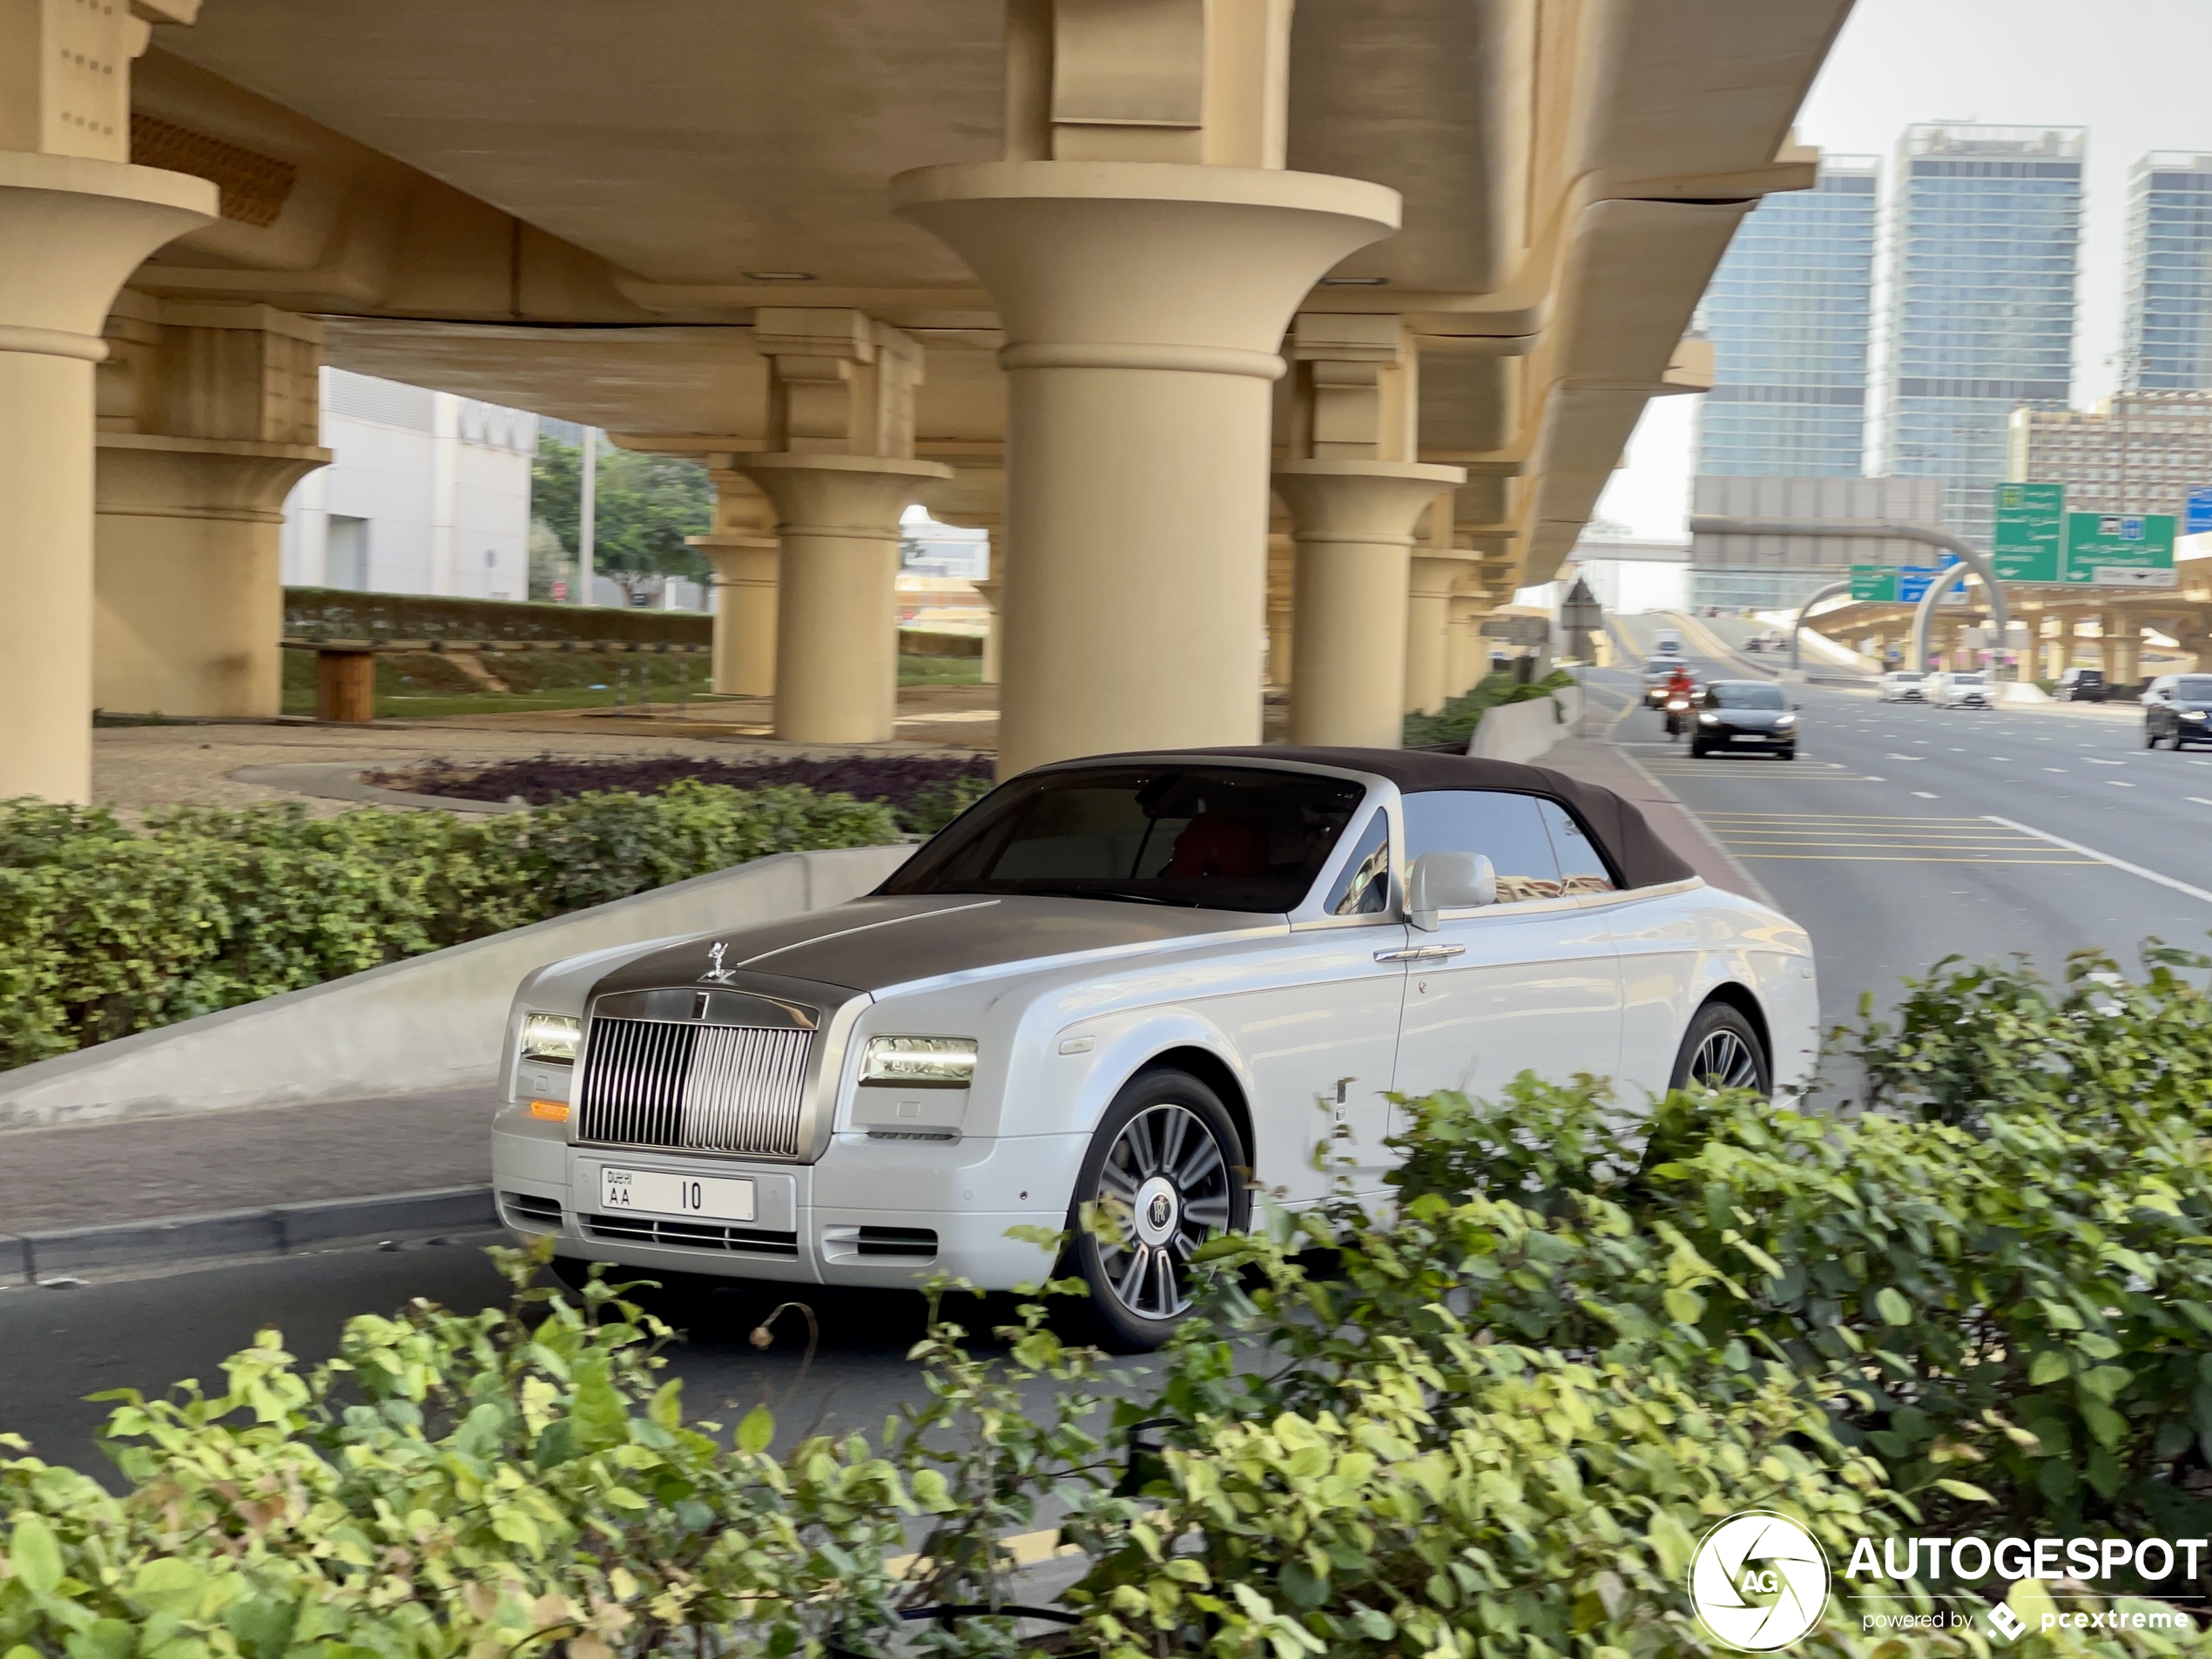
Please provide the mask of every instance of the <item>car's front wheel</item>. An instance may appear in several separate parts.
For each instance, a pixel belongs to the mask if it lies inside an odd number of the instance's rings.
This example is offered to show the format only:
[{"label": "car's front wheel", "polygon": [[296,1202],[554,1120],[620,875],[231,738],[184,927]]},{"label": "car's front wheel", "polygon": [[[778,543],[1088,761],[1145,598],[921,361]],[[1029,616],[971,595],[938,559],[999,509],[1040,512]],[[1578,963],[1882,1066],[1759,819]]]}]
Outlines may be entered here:
[{"label": "car's front wheel", "polygon": [[1149,1352],[1163,1345],[1190,1309],[1189,1263],[1198,1246],[1215,1235],[1244,1229],[1249,1218],[1249,1158],[1229,1113],[1214,1089],[1190,1073],[1164,1068],[1142,1073],[1124,1086],[1098,1125],[1079,1174],[1070,1215],[1072,1266],[1089,1286],[1092,1318],[1105,1345],[1119,1352]]},{"label": "car's front wheel", "polygon": [[1793,745],[1781,749],[1777,752],[1780,759],[1786,761],[1794,761],[1797,752]]},{"label": "car's front wheel", "polygon": [[1696,1087],[1750,1089],[1763,1096],[1771,1093],[1771,1070],[1763,1042],[1749,1017],[1730,1003],[1716,1001],[1706,1003],[1690,1022],[1670,1076],[1669,1089]]}]

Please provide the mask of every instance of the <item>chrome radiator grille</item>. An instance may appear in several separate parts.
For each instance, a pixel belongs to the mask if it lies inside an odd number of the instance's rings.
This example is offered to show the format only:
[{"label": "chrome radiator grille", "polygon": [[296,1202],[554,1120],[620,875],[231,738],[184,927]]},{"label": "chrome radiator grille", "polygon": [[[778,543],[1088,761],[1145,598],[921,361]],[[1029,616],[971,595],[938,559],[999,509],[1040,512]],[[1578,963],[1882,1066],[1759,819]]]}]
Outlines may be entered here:
[{"label": "chrome radiator grille", "polygon": [[797,1156],[811,1031],[601,1017],[591,1020],[584,1059],[577,1138],[587,1142],[786,1157]]}]

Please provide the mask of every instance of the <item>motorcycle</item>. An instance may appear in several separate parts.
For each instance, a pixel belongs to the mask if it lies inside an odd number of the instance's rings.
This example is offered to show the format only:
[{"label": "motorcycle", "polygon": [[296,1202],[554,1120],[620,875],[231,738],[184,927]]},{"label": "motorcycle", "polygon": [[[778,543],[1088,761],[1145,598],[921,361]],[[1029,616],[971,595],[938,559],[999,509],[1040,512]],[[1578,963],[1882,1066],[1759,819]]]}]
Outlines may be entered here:
[{"label": "motorcycle", "polygon": [[1688,727],[1689,704],[1689,698],[1679,695],[1669,698],[1664,705],[1666,732],[1671,741],[1678,738]]}]

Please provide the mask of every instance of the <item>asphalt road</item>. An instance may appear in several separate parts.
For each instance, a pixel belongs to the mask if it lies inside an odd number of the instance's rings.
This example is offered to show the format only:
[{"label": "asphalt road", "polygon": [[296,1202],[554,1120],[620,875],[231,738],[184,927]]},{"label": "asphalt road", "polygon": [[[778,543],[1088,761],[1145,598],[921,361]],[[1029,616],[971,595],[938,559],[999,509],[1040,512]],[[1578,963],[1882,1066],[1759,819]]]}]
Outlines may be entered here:
[{"label": "asphalt road", "polygon": [[[1615,738],[1673,791],[1814,937],[1826,1019],[1852,1015],[1863,990],[1887,1006],[1903,981],[1952,954],[1986,961],[2025,954],[2045,973],[2060,974],[2071,950],[2101,947],[2132,972],[2145,939],[2212,949],[2212,873],[2202,852],[2212,837],[2212,752],[2144,751],[2140,715],[2133,705],[1977,712],[1878,703],[1871,691],[1800,685],[1787,690],[1802,711],[1798,759],[1786,763],[1759,754],[1690,760],[1684,744],[1669,745],[1657,712],[1633,711],[1615,727]],[[1700,676],[1755,677],[1686,651]],[[1628,617],[1622,626],[1639,646],[1651,643],[1652,620]],[[1593,687],[1620,694],[1630,676],[1593,671]]]},{"label": "asphalt road", "polygon": [[[26,1436],[35,1455],[110,1480],[114,1474],[92,1437],[112,1407],[83,1397],[127,1386],[156,1395],[180,1379],[197,1377],[212,1394],[223,1387],[222,1359],[248,1345],[261,1326],[274,1325],[304,1362],[332,1355],[346,1318],[361,1312],[392,1312],[419,1296],[467,1311],[504,1304],[508,1288],[475,1243],[307,1255],[134,1280],[0,1290],[0,1429]],[[921,1378],[906,1355],[926,1332],[926,1300],[918,1293],[786,1287],[814,1312],[820,1335],[810,1364],[806,1318],[789,1311],[777,1319],[772,1346],[756,1350],[749,1333],[782,1298],[774,1287],[739,1285],[664,1311],[689,1327],[666,1352],[672,1374],[685,1379],[687,1411],[729,1426],[758,1403],[776,1415],[779,1447],[816,1433],[862,1433],[880,1445],[886,1415],[927,1398]],[[1015,1298],[949,1298],[946,1315],[971,1332],[972,1352],[997,1352],[988,1331],[1015,1320]]]}]

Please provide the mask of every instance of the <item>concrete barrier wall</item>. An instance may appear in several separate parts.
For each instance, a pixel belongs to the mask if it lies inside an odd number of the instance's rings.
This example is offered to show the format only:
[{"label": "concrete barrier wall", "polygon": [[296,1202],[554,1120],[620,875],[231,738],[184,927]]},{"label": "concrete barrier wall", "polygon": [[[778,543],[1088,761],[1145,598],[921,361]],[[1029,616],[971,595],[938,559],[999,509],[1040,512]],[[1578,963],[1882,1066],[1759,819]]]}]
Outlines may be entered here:
[{"label": "concrete barrier wall", "polygon": [[548,961],[597,949],[771,921],[832,907],[873,888],[912,853],[907,846],[780,854],[482,940],[0,1073],[0,1129],[465,1088],[495,1082],[508,1007],[525,973]]},{"label": "concrete barrier wall", "polygon": [[1549,697],[1494,707],[1483,712],[1466,751],[1469,757],[1526,763],[1538,759],[1575,731],[1581,709],[1581,688],[1569,685]]}]

